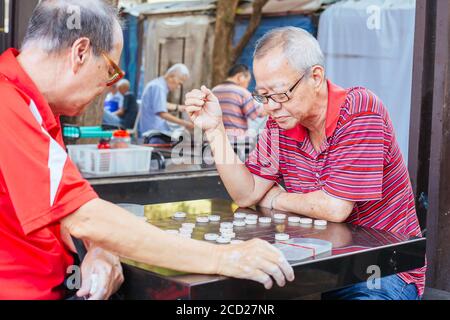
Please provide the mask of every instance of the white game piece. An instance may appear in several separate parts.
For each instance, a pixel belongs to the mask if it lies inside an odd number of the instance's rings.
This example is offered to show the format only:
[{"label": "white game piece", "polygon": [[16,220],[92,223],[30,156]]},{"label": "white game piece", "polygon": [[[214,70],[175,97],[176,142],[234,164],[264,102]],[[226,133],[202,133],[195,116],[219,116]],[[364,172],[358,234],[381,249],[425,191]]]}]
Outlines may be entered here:
[{"label": "white game piece", "polygon": [[209,217],[207,216],[198,216],[196,219],[197,223],[208,223],[209,221]]},{"label": "white game piece", "polygon": [[190,234],[194,233],[193,232],[193,229],[187,228],[186,228],[183,227],[179,229],[179,233]]},{"label": "white game piece", "polygon": [[168,234],[172,234],[176,235],[180,233],[178,232],[180,231],[171,229],[169,230],[165,230]]},{"label": "white game piece", "polygon": [[227,229],[233,229],[233,222],[223,222],[220,224],[220,228]]},{"label": "white game piece", "polygon": [[235,239],[237,240],[232,240],[231,239],[230,244],[239,244],[245,242],[243,240],[239,240]]},{"label": "white game piece", "polygon": [[195,228],[195,224],[193,223],[182,223],[182,228],[189,229],[193,229]]},{"label": "white game piece", "polygon": [[236,234],[233,232],[229,233],[229,232],[225,233],[222,233],[221,236],[222,237],[230,238],[231,239],[236,237]]},{"label": "white game piece", "polygon": [[173,216],[174,218],[179,219],[186,218],[186,213],[184,212],[176,212]]},{"label": "white game piece", "polygon": [[282,233],[278,233],[275,235],[275,239],[278,241],[285,241],[289,240],[290,236],[288,234]]},{"label": "white game piece", "polygon": [[235,220],[233,223],[234,226],[239,227],[245,227],[246,223],[244,220]]},{"label": "white game piece", "polygon": [[229,244],[231,240],[230,238],[224,237],[218,237],[216,240],[217,243],[222,244]]},{"label": "white game piece", "polygon": [[285,220],[286,218],[286,214],[278,213],[276,214],[274,214],[274,219],[277,220]]},{"label": "white game piece", "polygon": [[301,218],[300,221],[301,224],[312,224],[313,222],[313,220],[309,218]]},{"label": "white game piece", "polygon": [[269,217],[260,217],[259,219],[259,223],[264,224],[270,224],[272,221],[273,220]]},{"label": "white game piece", "polygon": [[221,228],[219,229],[220,233],[224,234],[229,233],[233,233],[233,229]]},{"label": "white game piece", "polygon": [[187,233],[180,233],[180,236],[186,238],[191,238],[191,234]]},{"label": "white game piece", "polygon": [[249,219],[245,219],[245,223],[248,225],[253,225],[257,224],[257,222],[258,220]]},{"label": "white game piece", "polygon": [[219,222],[221,219],[222,218],[218,215],[210,215],[209,217],[209,221],[212,222]]},{"label": "white game piece", "polygon": [[204,235],[204,239],[208,241],[216,241],[219,236],[218,234],[212,233],[208,233]]},{"label": "white game piece", "polygon": [[301,219],[300,217],[294,216],[290,216],[292,217],[288,217],[288,222],[295,223],[300,223]]},{"label": "white game piece", "polygon": [[254,214],[249,214],[246,216],[246,220],[258,220],[258,215]]},{"label": "white game piece", "polygon": [[246,213],[241,212],[238,212],[234,213],[234,218],[237,219],[245,219],[247,215]]},{"label": "white game piece", "polygon": [[327,225],[327,221],[325,220],[315,220],[314,223],[315,226],[325,226]]}]

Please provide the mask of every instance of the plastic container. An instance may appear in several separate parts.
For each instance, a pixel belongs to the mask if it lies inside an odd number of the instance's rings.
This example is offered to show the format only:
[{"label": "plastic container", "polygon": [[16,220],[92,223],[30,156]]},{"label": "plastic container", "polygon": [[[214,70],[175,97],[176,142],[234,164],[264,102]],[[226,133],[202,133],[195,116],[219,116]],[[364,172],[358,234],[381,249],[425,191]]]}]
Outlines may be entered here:
[{"label": "plastic container", "polygon": [[278,248],[284,255],[286,259],[290,262],[295,261],[299,261],[313,257],[321,256],[325,256],[330,254],[332,250],[332,243],[328,241],[318,239],[310,238],[291,238],[290,240],[279,242],[273,245]]},{"label": "plastic container", "polygon": [[77,166],[81,172],[94,175],[111,175],[134,174],[141,174],[150,172],[151,157],[154,148],[130,145],[126,148],[108,149],[98,149],[98,145],[68,145],[69,156]]},{"label": "plastic container", "polygon": [[114,131],[111,139],[110,144],[112,149],[119,149],[128,148],[131,144],[131,138],[129,133],[125,130],[116,130],[118,131]]}]

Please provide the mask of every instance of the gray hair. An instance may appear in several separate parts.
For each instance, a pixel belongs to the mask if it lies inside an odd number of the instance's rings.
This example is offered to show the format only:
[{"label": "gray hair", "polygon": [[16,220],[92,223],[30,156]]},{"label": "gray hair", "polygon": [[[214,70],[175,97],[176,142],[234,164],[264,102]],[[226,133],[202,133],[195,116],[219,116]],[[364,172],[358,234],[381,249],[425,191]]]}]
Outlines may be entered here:
[{"label": "gray hair", "polygon": [[90,39],[91,45],[96,56],[100,55],[102,51],[111,52],[113,47],[115,25],[120,22],[117,11],[113,7],[102,0],[42,0],[35,9],[29,22],[28,28],[23,42],[22,49],[32,44],[40,47],[48,53],[57,53],[66,48],[70,48],[77,39],[84,37]]},{"label": "gray hair", "polygon": [[120,88],[121,86],[128,85],[126,86],[130,87],[130,81],[126,79],[122,79],[117,83],[117,87]]},{"label": "gray hair", "polygon": [[270,51],[281,46],[283,50],[284,55],[291,66],[299,71],[305,71],[312,66],[317,65],[324,67],[324,55],[316,38],[315,38],[308,32],[300,28],[292,27],[282,27],[271,30],[258,40],[254,54],[254,59],[258,59],[263,57]]},{"label": "gray hair", "polygon": [[169,68],[166,73],[165,75],[166,77],[169,76],[174,75],[180,78],[187,77],[185,78],[189,78],[190,76],[190,72],[187,66],[181,63],[177,63]]}]

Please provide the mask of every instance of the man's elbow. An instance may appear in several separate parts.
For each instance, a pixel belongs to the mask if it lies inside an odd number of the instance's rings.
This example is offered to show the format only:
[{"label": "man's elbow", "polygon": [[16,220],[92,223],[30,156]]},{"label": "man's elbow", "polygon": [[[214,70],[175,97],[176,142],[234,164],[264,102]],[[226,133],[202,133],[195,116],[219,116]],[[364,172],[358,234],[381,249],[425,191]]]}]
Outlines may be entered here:
[{"label": "man's elbow", "polygon": [[61,220],[62,226],[74,237],[80,239],[90,239],[92,234],[92,227],[94,224],[91,220],[91,213],[90,215],[91,208],[96,200],[92,200],[78,209],[78,210]]},{"label": "man's elbow", "polygon": [[335,205],[330,208],[329,208],[327,216],[328,216],[328,221],[336,223],[343,223],[347,220],[350,215],[352,211],[352,207],[350,205],[346,204],[337,204],[339,205]]}]

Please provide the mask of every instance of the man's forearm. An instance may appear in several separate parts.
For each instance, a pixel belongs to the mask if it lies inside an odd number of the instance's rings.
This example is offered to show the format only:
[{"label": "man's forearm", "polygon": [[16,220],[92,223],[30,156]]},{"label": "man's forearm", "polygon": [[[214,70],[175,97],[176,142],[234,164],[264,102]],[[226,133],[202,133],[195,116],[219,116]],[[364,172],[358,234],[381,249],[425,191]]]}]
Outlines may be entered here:
[{"label": "man's forearm", "polygon": [[210,143],[212,153],[213,153],[216,167],[223,182],[227,190],[231,197],[239,206],[246,207],[254,205],[260,200],[255,191],[255,181],[254,177],[250,172],[245,165],[239,158],[234,151],[226,134],[225,127],[224,129],[223,125],[213,131],[207,132],[206,133],[207,138]]},{"label": "man's forearm", "polygon": [[62,221],[63,226],[74,236],[80,239],[89,241],[121,257],[148,264],[182,271],[198,273],[213,274],[217,272],[220,251],[219,247],[208,243],[183,238],[169,234],[143,221],[117,206],[102,200],[97,199],[88,203]]},{"label": "man's forearm", "polygon": [[305,194],[293,193],[288,193],[284,192],[280,194],[274,199],[273,204],[274,209],[304,215],[316,219],[321,219],[333,222],[343,222],[347,219],[351,212],[354,204],[348,201],[337,199],[327,195],[322,191],[317,191]]},{"label": "man's forearm", "polygon": [[187,128],[192,127],[194,126],[189,122],[174,116],[169,113],[164,112],[159,114],[159,116],[165,120],[182,126]]}]

